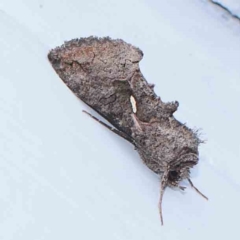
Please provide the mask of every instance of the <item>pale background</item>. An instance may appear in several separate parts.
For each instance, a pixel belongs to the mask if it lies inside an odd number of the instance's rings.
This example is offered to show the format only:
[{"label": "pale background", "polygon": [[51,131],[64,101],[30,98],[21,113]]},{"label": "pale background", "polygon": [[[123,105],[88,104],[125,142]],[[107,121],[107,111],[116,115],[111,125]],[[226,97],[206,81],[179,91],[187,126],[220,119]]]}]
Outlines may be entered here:
[{"label": "pale background", "polygon": [[[0,170],[0,240],[56,240],[71,239],[137,240],[214,239],[235,239],[239,236],[240,196],[240,112],[240,22],[209,2],[211,1],[191,0],[180,1],[176,0],[123,0],[119,1],[103,0],[99,1],[89,0],[0,0]],[[67,40],[91,35],[119,37],[143,50],[144,58],[140,64],[142,72],[148,81],[156,84],[155,92],[165,101],[179,100],[180,106],[175,116],[190,127],[202,128],[203,137],[208,142],[200,147],[200,163],[192,172],[192,179],[195,184],[211,200],[205,201],[189,187],[185,194],[171,189],[166,190],[163,202],[163,210],[165,225],[161,228],[157,205],[160,185],[158,177],[144,166],[132,146],[109,131],[82,113],[83,108],[96,114],[74,96],[62,82],[53,70],[47,59],[47,52]],[[240,1],[221,1],[240,16]]]}]

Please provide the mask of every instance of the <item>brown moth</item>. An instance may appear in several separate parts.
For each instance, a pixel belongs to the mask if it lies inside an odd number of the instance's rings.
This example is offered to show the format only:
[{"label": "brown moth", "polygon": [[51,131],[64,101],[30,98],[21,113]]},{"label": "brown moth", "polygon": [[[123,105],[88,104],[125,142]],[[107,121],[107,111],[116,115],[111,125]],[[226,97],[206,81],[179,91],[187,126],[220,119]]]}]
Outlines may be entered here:
[{"label": "brown moth", "polygon": [[148,83],[142,74],[139,68],[139,63],[144,55],[141,50],[121,40],[113,40],[109,38],[102,38],[90,37],[86,38],[76,39],[66,42],[60,47],[51,50],[48,56],[50,62],[57,73],[74,94],[108,121],[113,127],[107,125],[88,113],[89,115],[109,129],[133,144],[145,164],[155,173],[161,175],[161,190],[160,194],[159,207],[161,222],[163,225],[162,210],[162,201],[164,190],[167,186],[185,189],[179,184],[182,180],[187,179],[192,187],[196,189],[204,198],[208,199],[195,188],[190,179],[190,169],[198,163],[199,158],[198,147],[201,142],[196,132],[186,126],[174,118],[173,114],[178,108],[178,102],[164,103],[155,93],[153,89],[153,85]]}]

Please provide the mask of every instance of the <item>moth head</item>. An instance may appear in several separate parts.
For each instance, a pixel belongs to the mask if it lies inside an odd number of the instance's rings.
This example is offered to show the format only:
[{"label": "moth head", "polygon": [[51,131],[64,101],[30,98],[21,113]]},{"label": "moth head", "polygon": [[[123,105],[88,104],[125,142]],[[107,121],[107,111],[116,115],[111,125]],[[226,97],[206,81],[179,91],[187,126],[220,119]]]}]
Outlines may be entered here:
[{"label": "moth head", "polygon": [[162,203],[163,195],[164,191],[167,186],[172,187],[176,187],[182,190],[186,188],[180,185],[179,185],[182,180],[187,179],[192,187],[202,196],[207,200],[209,199],[204,195],[195,187],[190,179],[190,169],[195,166],[198,162],[198,154],[188,149],[189,150],[184,152],[186,153],[180,155],[177,159],[167,166],[166,170],[163,172],[161,180],[161,188],[159,204],[159,209],[161,220],[162,226],[163,224],[162,209]]},{"label": "moth head", "polygon": [[167,170],[166,170],[168,174],[166,175],[168,176],[167,181],[167,185],[171,187],[179,187],[179,185],[182,180],[190,178],[190,169],[194,167],[198,162],[198,153],[188,148],[182,150],[183,153],[178,156],[174,161],[170,163]]}]

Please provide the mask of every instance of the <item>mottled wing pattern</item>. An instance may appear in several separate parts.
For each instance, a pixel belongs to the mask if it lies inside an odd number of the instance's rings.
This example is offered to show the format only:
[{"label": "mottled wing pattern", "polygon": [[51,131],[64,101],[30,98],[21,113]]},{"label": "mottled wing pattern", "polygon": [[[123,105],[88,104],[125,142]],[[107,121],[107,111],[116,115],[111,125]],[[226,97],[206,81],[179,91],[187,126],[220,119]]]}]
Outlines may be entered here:
[{"label": "mottled wing pattern", "polygon": [[136,114],[141,121],[148,122],[154,118],[170,117],[177,108],[178,103],[164,103],[157,97],[152,88],[146,81],[140,71],[139,66],[139,62],[142,58],[143,54],[141,50],[121,40],[112,40],[109,38],[100,38],[91,37],[87,38],[77,39],[66,42],[65,44],[50,51],[48,57],[53,67],[60,77],[73,92],[83,101],[99,113],[118,129],[131,136],[133,131],[131,129],[133,124],[132,115],[132,106],[130,100],[131,95],[136,99],[138,110]]},{"label": "mottled wing pattern", "polygon": [[60,77],[73,92],[83,101],[99,113],[118,129],[130,135],[131,135],[131,127],[132,121],[130,117],[132,110],[130,101],[130,97],[132,94],[132,90],[129,83],[136,72],[140,71],[139,70],[138,62],[142,59],[143,53],[137,48],[120,40],[112,40],[108,38],[104,38],[100,39],[92,37],[72,40],[59,47],[52,50],[48,56],[53,67]]}]

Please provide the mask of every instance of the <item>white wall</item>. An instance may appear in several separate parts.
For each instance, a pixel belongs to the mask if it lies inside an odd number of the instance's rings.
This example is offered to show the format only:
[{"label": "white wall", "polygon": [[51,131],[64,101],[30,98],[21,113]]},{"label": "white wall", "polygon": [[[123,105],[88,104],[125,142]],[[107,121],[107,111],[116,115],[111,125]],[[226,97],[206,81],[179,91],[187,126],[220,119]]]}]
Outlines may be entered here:
[{"label": "white wall", "polygon": [[[240,41],[239,26],[236,22],[228,23],[219,13],[210,11],[206,3],[192,0],[181,1],[171,0],[166,1],[142,0],[125,1],[37,0],[12,1],[2,0],[0,4],[0,112],[0,239],[8,240],[63,239],[121,239],[125,240],[140,239],[235,239],[239,231],[240,173],[239,107],[240,99]],[[134,149],[127,143],[102,127],[82,113],[82,109],[90,110],[71,93],[52,69],[47,59],[47,54],[50,49],[70,39],[89,35],[106,36],[121,38],[143,50],[144,58],[140,65],[143,73],[148,81],[156,84],[156,91],[164,101],[178,100],[181,104],[175,116],[192,127],[202,128],[203,137],[207,139],[207,143],[200,148],[200,164],[192,171],[192,181],[210,198],[208,202],[203,199],[190,188],[183,194],[168,188],[164,196],[163,209],[165,225],[161,228],[158,211],[159,178],[144,166]]]}]

